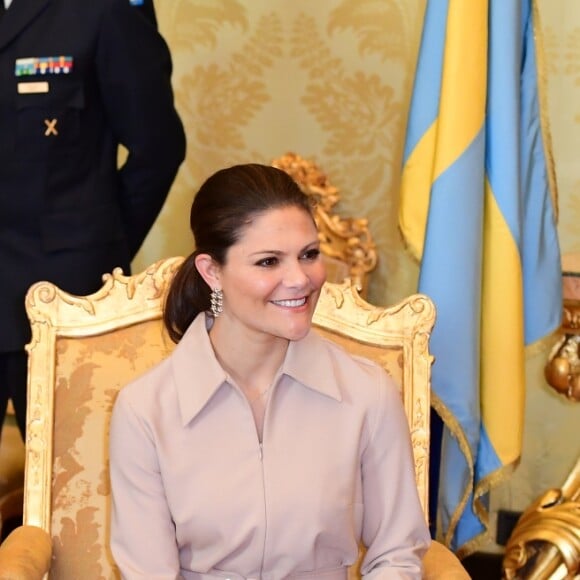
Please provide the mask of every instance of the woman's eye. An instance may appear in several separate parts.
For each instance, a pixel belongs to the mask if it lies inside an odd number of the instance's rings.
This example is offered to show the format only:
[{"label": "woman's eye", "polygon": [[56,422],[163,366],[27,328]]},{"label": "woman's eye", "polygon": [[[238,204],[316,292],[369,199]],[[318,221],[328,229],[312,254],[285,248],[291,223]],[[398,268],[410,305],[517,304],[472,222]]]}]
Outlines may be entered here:
[{"label": "woman's eye", "polygon": [[258,261],[256,265],[260,266],[261,267],[271,267],[277,264],[279,260],[275,257],[268,257]]},{"label": "woman's eye", "polygon": [[308,261],[313,261],[317,259],[318,258],[320,254],[320,250],[318,249],[313,249],[306,251],[303,255],[303,259],[310,260]]}]

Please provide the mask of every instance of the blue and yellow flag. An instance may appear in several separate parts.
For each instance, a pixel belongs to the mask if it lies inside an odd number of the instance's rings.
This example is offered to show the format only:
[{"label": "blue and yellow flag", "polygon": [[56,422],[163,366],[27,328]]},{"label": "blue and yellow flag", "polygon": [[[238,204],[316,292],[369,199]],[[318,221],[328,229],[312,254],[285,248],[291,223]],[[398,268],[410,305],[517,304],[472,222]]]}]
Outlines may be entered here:
[{"label": "blue and yellow flag", "polygon": [[441,453],[437,537],[463,556],[473,551],[487,528],[487,497],[489,489],[515,467],[521,454],[525,395],[525,347],[555,331],[561,322],[562,302],[560,257],[553,203],[555,190],[547,132],[541,122],[534,23],[536,15],[530,0],[428,0],[407,130],[400,207],[400,227],[409,248],[420,261],[419,291],[428,294],[437,306],[437,320],[430,343],[435,359],[432,377],[433,405],[445,423]]}]

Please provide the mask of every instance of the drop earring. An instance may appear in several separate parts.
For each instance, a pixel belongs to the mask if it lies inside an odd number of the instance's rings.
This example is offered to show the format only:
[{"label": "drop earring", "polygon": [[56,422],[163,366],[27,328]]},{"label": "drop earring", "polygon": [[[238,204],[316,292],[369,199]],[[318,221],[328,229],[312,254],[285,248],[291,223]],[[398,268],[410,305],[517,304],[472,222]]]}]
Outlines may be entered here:
[{"label": "drop earring", "polygon": [[223,310],[223,290],[215,288],[211,290],[210,303],[210,307],[212,315],[215,318],[219,317]]}]

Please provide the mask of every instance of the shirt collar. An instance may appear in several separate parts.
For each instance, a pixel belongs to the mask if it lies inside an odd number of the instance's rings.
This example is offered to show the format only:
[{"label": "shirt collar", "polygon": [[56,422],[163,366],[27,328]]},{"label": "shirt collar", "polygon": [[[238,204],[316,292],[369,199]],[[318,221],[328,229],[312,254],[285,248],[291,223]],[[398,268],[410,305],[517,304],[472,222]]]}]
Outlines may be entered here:
[{"label": "shirt collar", "polygon": [[206,326],[206,313],[201,313],[196,317],[187,330],[171,355],[172,372],[176,387],[182,422],[184,426],[197,415],[219,388],[227,379],[227,375],[216,359]]},{"label": "shirt collar", "polygon": [[[205,313],[201,313],[193,321],[171,355],[172,373],[175,382],[183,427],[190,422],[203,408],[217,391],[228,379],[227,373],[223,370],[216,358],[209,337]],[[339,385],[335,377],[334,365],[324,340],[312,330],[306,337],[298,341],[291,341],[282,367],[280,376],[285,374],[307,388],[340,401],[342,399]]]},{"label": "shirt collar", "polygon": [[341,402],[342,396],[338,381],[336,379],[335,365],[331,356],[327,342],[312,329],[305,338],[297,341],[291,341],[282,367],[282,372],[308,388],[335,399]]}]

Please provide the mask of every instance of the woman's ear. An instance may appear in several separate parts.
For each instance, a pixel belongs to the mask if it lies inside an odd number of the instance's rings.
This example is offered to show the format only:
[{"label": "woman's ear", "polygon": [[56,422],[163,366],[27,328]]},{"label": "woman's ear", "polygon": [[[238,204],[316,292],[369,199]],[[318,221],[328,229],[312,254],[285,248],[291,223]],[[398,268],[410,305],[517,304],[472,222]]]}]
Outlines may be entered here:
[{"label": "woman's ear", "polygon": [[198,271],[201,276],[211,289],[221,288],[220,277],[219,279],[220,269],[219,264],[217,264],[213,258],[208,254],[200,254],[195,257],[195,265]]}]

